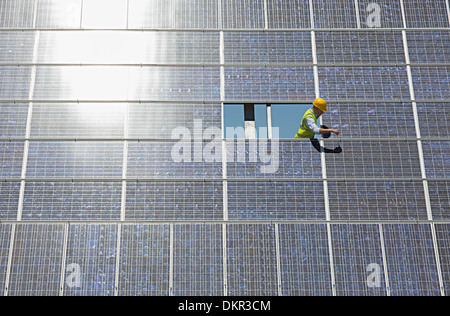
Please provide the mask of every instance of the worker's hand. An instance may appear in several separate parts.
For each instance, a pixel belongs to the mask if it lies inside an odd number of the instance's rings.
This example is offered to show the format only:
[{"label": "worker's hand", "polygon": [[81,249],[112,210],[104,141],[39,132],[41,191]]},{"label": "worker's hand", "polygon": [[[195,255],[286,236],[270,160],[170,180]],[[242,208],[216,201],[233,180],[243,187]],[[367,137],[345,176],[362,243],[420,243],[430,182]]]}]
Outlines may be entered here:
[{"label": "worker's hand", "polygon": [[341,134],[340,133],[340,131],[336,129],[332,129],[331,131],[337,135]]}]

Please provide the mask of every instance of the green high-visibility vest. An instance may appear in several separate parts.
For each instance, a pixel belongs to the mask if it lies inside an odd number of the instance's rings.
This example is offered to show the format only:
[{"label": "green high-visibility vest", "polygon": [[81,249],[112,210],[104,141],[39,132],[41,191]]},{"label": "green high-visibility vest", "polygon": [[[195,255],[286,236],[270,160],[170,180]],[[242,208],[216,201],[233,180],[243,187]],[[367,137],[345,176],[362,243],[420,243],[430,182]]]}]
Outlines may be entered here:
[{"label": "green high-visibility vest", "polygon": [[309,117],[313,118],[315,122],[316,126],[317,124],[317,118],[315,114],[313,113],[311,109],[307,110],[309,111],[306,111],[302,119],[298,133],[295,137],[296,138],[313,138],[315,135],[315,133],[308,128],[306,124],[306,119]]}]

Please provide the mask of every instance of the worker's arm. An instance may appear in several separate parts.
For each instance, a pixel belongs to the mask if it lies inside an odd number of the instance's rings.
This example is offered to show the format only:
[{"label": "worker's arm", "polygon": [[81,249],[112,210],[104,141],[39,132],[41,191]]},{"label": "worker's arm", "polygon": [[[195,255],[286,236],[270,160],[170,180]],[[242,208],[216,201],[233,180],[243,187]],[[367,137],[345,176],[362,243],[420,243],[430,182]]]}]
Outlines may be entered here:
[{"label": "worker's arm", "polygon": [[340,133],[337,129],[329,129],[319,128],[315,123],[314,119],[310,117],[309,116],[306,120],[306,124],[309,129],[316,134],[320,134],[322,135],[328,133],[334,133],[337,135],[341,134]]},{"label": "worker's arm", "polygon": [[333,133],[337,135],[339,135],[340,134],[339,130],[335,129],[328,129],[320,128],[319,132],[321,135],[329,133]]}]

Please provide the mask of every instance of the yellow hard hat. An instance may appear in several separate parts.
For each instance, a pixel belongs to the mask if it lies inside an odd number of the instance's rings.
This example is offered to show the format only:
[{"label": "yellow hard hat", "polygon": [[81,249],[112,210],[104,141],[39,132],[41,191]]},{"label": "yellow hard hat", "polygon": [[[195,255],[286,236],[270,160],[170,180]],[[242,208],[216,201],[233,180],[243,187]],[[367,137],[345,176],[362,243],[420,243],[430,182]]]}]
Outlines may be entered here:
[{"label": "yellow hard hat", "polygon": [[313,103],[313,105],[319,109],[324,112],[327,112],[328,110],[326,105],[326,101],[325,100],[321,98],[317,98]]}]

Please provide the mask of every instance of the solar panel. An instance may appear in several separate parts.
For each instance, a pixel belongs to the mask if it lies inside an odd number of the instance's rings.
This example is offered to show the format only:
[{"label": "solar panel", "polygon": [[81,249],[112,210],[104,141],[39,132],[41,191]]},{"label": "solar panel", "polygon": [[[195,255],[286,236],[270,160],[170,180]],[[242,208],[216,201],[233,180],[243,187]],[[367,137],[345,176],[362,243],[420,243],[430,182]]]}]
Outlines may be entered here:
[{"label": "solar panel", "polygon": [[[323,118],[323,124],[331,128],[335,128],[342,132],[342,137],[349,138],[378,138],[401,137],[412,137],[416,136],[413,108],[411,103],[369,103],[365,102],[351,103],[340,102],[336,103],[329,103],[329,111]],[[427,113],[430,109],[430,105],[426,105]],[[423,137],[426,134],[422,133]]]},{"label": "solar panel", "polygon": [[[66,281],[71,280],[64,287],[64,295],[69,296],[113,296],[115,287],[116,263],[117,225],[91,224],[75,224],[69,226],[67,248],[66,267],[72,266],[75,272],[71,273],[66,273]],[[81,273],[78,275],[72,275],[74,273]]]},{"label": "solar panel", "polygon": [[227,227],[227,266],[228,292],[229,296],[250,295],[269,296],[278,294],[277,276],[276,271],[277,267],[276,258],[275,231],[274,225],[266,225],[258,224],[252,225],[230,224]]},{"label": "solar panel", "polygon": [[73,183],[69,182],[27,182],[25,186],[24,198],[22,216],[22,220],[87,220],[91,221],[106,220],[119,220],[121,207],[121,193],[122,187],[121,183],[115,182],[111,183],[101,182],[77,182]]},{"label": "solar panel", "polygon": [[425,137],[447,137],[450,133],[450,127],[449,123],[450,115],[450,103],[418,103],[417,106],[418,113],[420,125],[421,134]]},{"label": "solar panel", "polygon": [[[359,12],[361,24],[361,27],[366,28],[382,27],[383,28],[403,28],[402,13],[401,2],[396,0],[386,0],[381,3],[374,2],[371,0],[359,0],[357,3],[359,8]],[[379,18],[379,26],[377,26],[377,22]]]},{"label": "solar panel", "polygon": [[[338,296],[386,296],[386,289],[382,251],[379,228],[378,225],[331,225],[333,249],[334,268],[336,280],[336,291]],[[371,273],[380,273],[375,276],[375,281],[369,277]]]},{"label": "solar panel", "polygon": [[228,216],[230,220],[321,220],[325,219],[323,192],[323,184],[320,182],[284,182],[275,180],[270,182],[228,182]]},{"label": "solar panel", "polygon": [[327,226],[324,224],[287,224],[280,226],[279,232],[281,277],[282,295],[291,296],[310,296],[314,295],[327,296],[332,296],[332,287],[329,256],[329,252],[327,236]]},{"label": "solar panel", "polygon": [[316,33],[317,57],[319,63],[349,63],[353,64],[364,63],[376,64],[383,63],[405,64],[405,57],[401,32],[387,31],[381,31],[377,32],[369,31],[355,31],[351,32],[347,31],[337,31],[329,32],[321,31]]},{"label": "solar panel", "polygon": [[312,63],[311,33],[305,32],[273,32],[269,33],[253,32],[224,32],[224,47],[225,63],[242,64],[299,63]]},{"label": "solar panel", "polygon": [[118,287],[119,295],[138,296],[143,296],[154,295],[161,296],[168,295],[169,289],[169,225],[122,225],[121,234],[119,272],[119,280]]},{"label": "solar panel", "polygon": [[[188,0],[3,0],[0,7],[0,295],[181,296],[351,295],[384,296],[449,294],[449,144],[449,1],[388,0],[378,3],[367,0]],[[342,147],[342,153],[318,153],[309,141],[280,140],[274,127],[281,127],[291,139],[299,129],[293,112],[282,112],[288,107],[309,107],[318,95],[327,100],[329,109],[318,122],[341,131],[341,136],[322,141],[326,148]],[[260,133],[273,140],[224,141],[233,115],[223,118],[229,108],[257,108],[255,125],[269,128]],[[242,113],[240,126],[252,125]]]},{"label": "solar panel", "polygon": [[437,242],[440,255],[440,261],[444,286],[446,291],[448,291],[450,287],[450,274],[449,276],[450,270],[450,266],[449,262],[450,254],[449,234],[450,230],[449,224],[439,224],[434,226],[436,227]]},{"label": "solar panel", "polygon": [[201,220],[219,220],[223,218],[223,190],[221,182],[168,182],[127,182],[127,191],[126,218],[128,220]]},{"label": "solar panel", "polygon": [[17,219],[17,213],[19,201],[20,189],[20,182],[7,182],[0,184],[0,219],[5,220],[13,220]]},{"label": "solar panel", "polygon": [[410,1],[405,1],[405,12],[407,27],[414,28],[412,27],[417,27],[421,28],[426,27],[449,27],[448,13],[446,9],[446,1],[442,0],[426,1],[412,0]]},{"label": "solar panel", "polygon": [[5,287],[6,276],[8,267],[8,259],[9,255],[10,243],[12,224],[0,224],[0,292],[2,297],[4,295]]},{"label": "solar panel", "polygon": [[439,220],[449,220],[448,210],[450,206],[450,196],[449,181],[440,182],[432,181],[428,181],[428,185],[429,191],[430,201],[433,217],[434,219]]},{"label": "solar panel", "polygon": [[[223,295],[223,256],[222,225],[176,225],[174,228],[174,258],[173,295],[178,296],[218,296]],[[208,273],[203,272],[208,270]]]},{"label": "solar panel", "polygon": [[225,67],[225,90],[226,100],[269,100],[273,101],[314,99],[314,76],[312,67],[268,67]]},{"label": "solar panel", "polygon": [[387,261],[387,267],[391,294],[395,296],[440,295],[439,285],[431,234],[431,229],[429,224],[414,225],[396,224],[383,225],[384,237]]},{"label": "solar panel", "polygon": [[328,182],[330,210],[331,218],[335,220],[427,220],[427,212],[422,181],[396,181],[376,182],[350,181],[341,182]]},{"label": "solar panel", "polygon": [[10,278],[9,283],[8,292],[10,296],[55,296],[59,294],[61,279],[61,275],[64,235],[64,225],[60,224],[29,224],[27,225],[16,225],[15,237],[13,249]]},{"label": "solar panel", "polygon": [[327,99],[336,100],[356,100],[360,101],[369,100],[383,100],[387,101],[396,100],[410,100],[406,68],[402,67],[378,67],[374,66],[366,67],[358,67],[319,67],[319,77],[322,97]]}]

